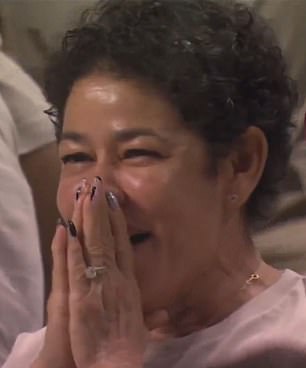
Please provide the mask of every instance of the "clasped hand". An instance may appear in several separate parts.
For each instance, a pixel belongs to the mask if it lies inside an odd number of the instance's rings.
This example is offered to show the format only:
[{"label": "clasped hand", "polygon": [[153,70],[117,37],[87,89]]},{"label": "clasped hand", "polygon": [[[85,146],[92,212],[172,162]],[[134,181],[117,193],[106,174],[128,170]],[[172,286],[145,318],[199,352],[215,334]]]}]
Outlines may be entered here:
[{"label": "clasped hand", "polygon": [[[143,354],[145,349],[146,331],[144,323],[139,289],[134,276],[133,256],[124,215],[116,198],[104,190],[101,178],[96,178],[91,186],[84,180],[74,203],[73,215],[67,227],[58,224],[52,245],[53,264],[52,289],[48,303],[48,320],[44,345],[32,368],[135,368],[142,367]],[[105,267],[91,280],[86,275],[87,265]]]}]

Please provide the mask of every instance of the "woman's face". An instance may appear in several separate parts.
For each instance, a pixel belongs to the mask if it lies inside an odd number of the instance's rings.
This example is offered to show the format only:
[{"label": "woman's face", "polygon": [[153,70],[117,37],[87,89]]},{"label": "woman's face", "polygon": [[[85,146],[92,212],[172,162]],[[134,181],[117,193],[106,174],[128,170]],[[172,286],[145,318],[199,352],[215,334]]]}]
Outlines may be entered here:
[{"label": "woman's face", "polygon": [[112,191],[117,195],[125,214],[135,258],[135,271],[141,292],[145,312],[168,306],[189,292],[196,283],[198,277],[209,270],[213,266],[215,249],[221,232],[224,215],[224,199],[226,195],[226,180],[222,173],[214,176],[208,174],[209,158],[202,140],[183,126],[176,111],[168,101],[156,92],[127,80],[118,80],[102,74],[93,74],[76,82],[73,87],[67,102],[64,117],[63,133],[59,146],[59,156],[63,160],[58,195],[58,208],[65,219],[71,218],[75,192],[82,179],[86,178],[90,181],[97,175],[102,176],[105,190]]}]

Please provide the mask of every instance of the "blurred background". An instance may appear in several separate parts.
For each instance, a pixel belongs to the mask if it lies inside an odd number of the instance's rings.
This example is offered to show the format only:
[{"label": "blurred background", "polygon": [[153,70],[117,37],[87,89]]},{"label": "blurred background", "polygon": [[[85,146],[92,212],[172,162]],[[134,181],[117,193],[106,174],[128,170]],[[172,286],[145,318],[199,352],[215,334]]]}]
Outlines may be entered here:
[{"label": "blurred background", "polygon": [[56,47],[60,41],[62,33],[70,27],[78,17],[81,11],[85,8],[94,3],[94,0],[0,0],[1,33],[3,40],[3,49],[23,66],[34,78],[40,82],[42,81],[42,71],[49,54]]}]

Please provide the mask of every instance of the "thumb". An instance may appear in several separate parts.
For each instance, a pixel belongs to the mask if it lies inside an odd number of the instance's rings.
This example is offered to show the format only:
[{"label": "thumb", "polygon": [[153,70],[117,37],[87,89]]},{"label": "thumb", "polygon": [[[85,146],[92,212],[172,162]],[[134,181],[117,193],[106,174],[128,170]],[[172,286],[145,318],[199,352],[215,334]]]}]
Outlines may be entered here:
[{"label": "thumb", "polygon": [[145,325],[149,331],[150,338],[153,340],[162,340],[167,337],[173,336],[173,334],[171,326],[169,314],[167,310],[165,309],[160,309],[144,316]]}]

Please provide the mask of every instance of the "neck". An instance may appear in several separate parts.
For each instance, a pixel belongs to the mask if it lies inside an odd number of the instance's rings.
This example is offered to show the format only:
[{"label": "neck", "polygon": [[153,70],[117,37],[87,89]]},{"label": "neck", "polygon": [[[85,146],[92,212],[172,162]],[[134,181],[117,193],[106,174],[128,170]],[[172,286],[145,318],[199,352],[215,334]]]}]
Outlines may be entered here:
[{"label": "neck", "polygon": [[[227,317],[241,306],[259,294],[277,281],[280,277],[281,273],[264,263],[255,249],[250,238],[246,237],[243,241],[234,243],[235,245],[220,247],[215,259],[210,269],[206,269],[193,280],[193,287],[188,290],[177,302],[168,309],[169,319],[169,323],[166,329],[167,333],[173,336],[183,336],[218,323]],[[247,281],[253,273],[259,274],[259,279],[247,283]]]}]

